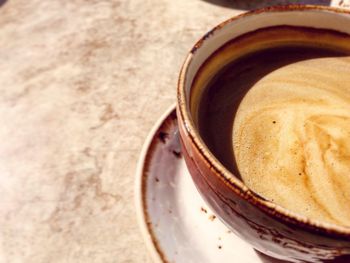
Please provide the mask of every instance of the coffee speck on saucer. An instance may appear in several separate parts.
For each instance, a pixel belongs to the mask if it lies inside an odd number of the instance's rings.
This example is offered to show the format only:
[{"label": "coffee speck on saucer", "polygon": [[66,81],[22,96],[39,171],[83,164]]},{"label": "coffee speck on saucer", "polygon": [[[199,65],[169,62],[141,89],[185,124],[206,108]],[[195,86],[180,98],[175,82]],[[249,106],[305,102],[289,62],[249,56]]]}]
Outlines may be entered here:
[{"label": "coffee speck on saucer", "polygon": [[176,156],[174,157],[181,158],[181,153],[177,151],[173,150],[172,153]]},{"label": "coffee speck on saucer", "polygon": [[214,215],[210,215],[209,218],[210,221],[214,221],[216,218],[216,216]]},{"label": "coffee speck on saucer", "polygon": [[201,211],[205,213],[207,213],[207,210],[205,208],[201,207]]},{"label": "coffee speck on saucer", "polygon": [[168,133],[164,132],[160,131],[162,132],[159,132],[158,137],[163,143],[165,143],[167,138],[168,138],[169,134],[168,136]]}]

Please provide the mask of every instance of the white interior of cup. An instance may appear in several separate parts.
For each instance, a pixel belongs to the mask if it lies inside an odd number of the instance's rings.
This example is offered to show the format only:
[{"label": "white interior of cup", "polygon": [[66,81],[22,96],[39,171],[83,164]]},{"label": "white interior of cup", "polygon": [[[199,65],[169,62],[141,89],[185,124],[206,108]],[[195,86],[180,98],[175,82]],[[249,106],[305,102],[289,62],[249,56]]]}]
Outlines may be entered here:
[{"label": "white interior of cup", "polygon": [[229,41],[243,34],[260,29],[273,26],[287,25],[294,26],[299,26],[315,28],[329,29],[350,34],[350,15],[345,13],[339,13],[335,10],[321,9],[306,9],[304,10],[295,10],[271,11],[254,14],[242,17],[227,23],[223,27],[213,31],[208,38],[205,39],[200,47],[195,51],[186,73],[185,91],[186,101],[186,106],[189,110],[189,96],[193,80],[197,72],[201,66],[208,58],[212,54],[219,48]]}]

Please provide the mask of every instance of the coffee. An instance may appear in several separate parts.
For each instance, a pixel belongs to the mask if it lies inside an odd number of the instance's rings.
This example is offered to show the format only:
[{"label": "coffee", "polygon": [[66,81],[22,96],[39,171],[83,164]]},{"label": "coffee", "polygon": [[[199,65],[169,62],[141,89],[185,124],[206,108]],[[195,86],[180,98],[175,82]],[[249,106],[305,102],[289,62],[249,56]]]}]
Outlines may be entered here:
[{"label": "coffee", "polygon": [[194,82],[191,97],[191,111],[202,138],[219,161],[236,175],[240,176],[246,185],[264,198],[309,218],[350,227],[350,63],[350,36],[333,31],[284,26],[271,28],[253,32],[231,41],[209,58],[197,75]]}]

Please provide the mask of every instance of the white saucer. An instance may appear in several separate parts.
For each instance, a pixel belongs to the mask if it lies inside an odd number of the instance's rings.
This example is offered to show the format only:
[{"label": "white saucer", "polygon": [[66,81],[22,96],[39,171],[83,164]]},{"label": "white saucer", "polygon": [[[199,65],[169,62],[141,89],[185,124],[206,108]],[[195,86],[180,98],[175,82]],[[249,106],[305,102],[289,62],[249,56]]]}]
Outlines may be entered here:
[{"label": "white saucer", "polygon": [[136,204],[139,223],[147,246],[155,262],[190,263],[230,263],[234,262],[247,263],[255,263],[268,262],[262,256],[257,254],[252,247],[236,236],[218,219],[214,215],[204,202],[198,192],[186,167],[184,160],[181,155],[177,132],[177,123],[174,105],[160,119],[150,133],[144,145],[138,165],[136,180]]}]

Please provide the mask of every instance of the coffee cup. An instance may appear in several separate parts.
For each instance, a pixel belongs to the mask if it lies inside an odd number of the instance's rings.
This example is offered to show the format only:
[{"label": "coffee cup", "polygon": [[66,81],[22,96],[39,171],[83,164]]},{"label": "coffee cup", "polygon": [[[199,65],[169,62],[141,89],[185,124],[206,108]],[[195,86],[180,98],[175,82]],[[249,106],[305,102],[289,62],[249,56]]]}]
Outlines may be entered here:
[{"label": "coffee cup", "polygon": [[[319,46],[335,48],[338,44],[333,37],[325,37],[326,32],[333,32],[342,36],[350,35],[350,12],[343,9],[332,7],[291,5],[287,6],[272,7],[248,12],[223,22],[210,31],[196,43],[188,55],[181,69],[178,86],[177,114],[182,148],[186,163],[195,184],[204,199],[218,217],[236,234],[249,243],[258,251],[273,258],[294,262],[350,262],[350,227],[321,220],[317,220],[308,216],[285,207],[261,195],[246,184],[235,170],[229,168],[208,144],[198,126],[198,113],[203,106],[198,95],[222,68],[240,58],[239,52],[234,52],[242,45],[246,45],[244,50],[248,53],[253,51],[258,52],[269,47],[276,46],[304,41],[305,32],[312,32],[308,36],[308,45],[315,45],[309,39],[310,35]],[[253,32],[260,32],[260,36],[254,38],[247,47],[245,40]],[[349,40],[345,39],[341,46],[350,46]],[[269,181],[262,181],[261,184],[269,184]],[[198,80],[200,75],[205,76]]]}]

